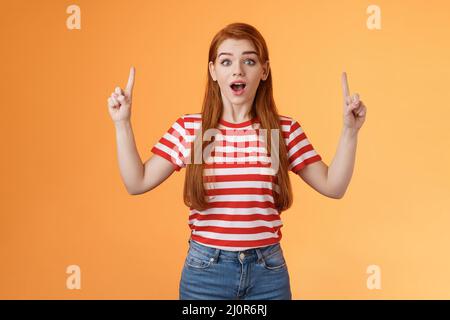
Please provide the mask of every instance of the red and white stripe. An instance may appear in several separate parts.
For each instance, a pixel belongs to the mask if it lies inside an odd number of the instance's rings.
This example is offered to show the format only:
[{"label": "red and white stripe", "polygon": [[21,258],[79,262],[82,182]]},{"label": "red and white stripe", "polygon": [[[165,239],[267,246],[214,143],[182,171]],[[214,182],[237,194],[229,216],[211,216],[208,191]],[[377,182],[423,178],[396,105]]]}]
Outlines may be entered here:
[{"label": "red and white stripe", "polygon": [[[205,160],[207,164],[203,172],[203,179],[209,207],[203,212],[190,207],[189,224],[191,231],[191,239],[210,247],[234,251],[256,248],[278,243],[282,237],[281,228],[283,224],[274,202],[274,192],[279,192],[275,170],[270,167],[271,161],[259,135],[260,124],[257,118],[237,124],[232,124],[221,119],[218,128],[221,134],[215,137],[216,146]],[[186,114],[177,119],[165,134],[153,147],[150,151],[163,157],[172,163],[177,171],[185,167],[196,134],[200,133],[201,117],[200,113]],[[299,123],[290,117],[280,116],[280,123],[283,137],[287,147],[290,171],[297,173],[308,164],[321,160],[321,156],[316,152]],[[266,137],[270,140],[270,132]]]}]

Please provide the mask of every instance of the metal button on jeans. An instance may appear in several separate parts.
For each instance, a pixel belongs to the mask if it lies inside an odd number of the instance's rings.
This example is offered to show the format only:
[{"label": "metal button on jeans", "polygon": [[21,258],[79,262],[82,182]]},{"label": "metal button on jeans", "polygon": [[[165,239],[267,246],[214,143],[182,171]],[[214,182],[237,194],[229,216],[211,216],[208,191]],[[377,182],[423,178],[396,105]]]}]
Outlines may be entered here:
[{"label": "metal button on jeans", "polygon": [[242,261],[245,257],[245,254],[244,253],[240,253],[240,256],[239,256]]}]

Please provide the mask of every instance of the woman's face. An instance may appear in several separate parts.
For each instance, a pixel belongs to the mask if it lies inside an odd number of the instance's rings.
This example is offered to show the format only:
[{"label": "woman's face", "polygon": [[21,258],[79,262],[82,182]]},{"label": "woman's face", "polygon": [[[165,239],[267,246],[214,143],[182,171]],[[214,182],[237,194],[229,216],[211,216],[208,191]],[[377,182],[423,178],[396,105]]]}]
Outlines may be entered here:
[{"label": "woman's face", "polygon": [[[235,105],[243,105],[252,104],[258,87],[261,80],[266,80],[269,72],[269,61],[263,64],[259,60],[254,47],[250,41],[245,39],[240,40],[228,39],[221,43],[218,49],[216,60],[215,62],[209,62],[209,68],[212,78],[218,82],[224,103]],[[245,83],[243,90],[233,90],[231,83],[237,81]]]}]

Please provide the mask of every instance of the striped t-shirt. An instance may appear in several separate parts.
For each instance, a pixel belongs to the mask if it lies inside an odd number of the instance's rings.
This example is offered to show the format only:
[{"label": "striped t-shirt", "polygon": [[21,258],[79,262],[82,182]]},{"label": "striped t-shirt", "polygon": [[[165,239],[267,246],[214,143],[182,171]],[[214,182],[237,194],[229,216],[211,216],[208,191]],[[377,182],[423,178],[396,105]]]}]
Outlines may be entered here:
[{"label": "striped t-shirt", "polygon": [[[204,138],[210,144],[217,143],[208,153],[201,152],[202,158],[206,165],[203,172],[203,178],[208,205],[208,209],[200,211],[191,207],[189,214],[189,226],[191,230],[191,239],[207,246],[232,251],[238,251],[271,245],[279,242],[283,236],[281,232],[282,220],[274,202],[273,192],[279,192],[276,173],[271,167],[271,158],[267,153],[262,134],[259,130],[260,124],[258,116],[250,120],[239,123],[230,123],[220,118],[217,129],[222,134],[217,134],[213,140]],[[152,148],[152,152],[170,161],[178,172],[190,162],[190,154],[195,135],[200,134],[201,118],[201,113],[183,114],[176,120],[168,130]],[[299,123],[290,117],[279,115],[282,134],[287,148],[289,163],[289,170],[297,174],[305,166],[322,159],[313,147]],[[266,142],[271,136],[270,130],[266,131]]]}]

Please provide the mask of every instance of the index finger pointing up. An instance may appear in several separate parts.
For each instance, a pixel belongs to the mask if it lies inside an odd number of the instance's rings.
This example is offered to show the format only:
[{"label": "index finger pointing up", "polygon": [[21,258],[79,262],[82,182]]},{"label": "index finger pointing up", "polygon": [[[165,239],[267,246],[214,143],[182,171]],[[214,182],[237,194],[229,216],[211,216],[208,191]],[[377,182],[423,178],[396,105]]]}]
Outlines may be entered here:
[{"label": "index finger pointing up", "polygon": [[342,75],[341,79],[343,92],[344,102],[347,102],[347,98],[349,97],[349,88],[347,78],[346,72],[343,72]]},{"label": "index finger pointing up", "polygon": [[130,95],[132,92],[134,84],[135,70],[135,68],[134,67],[131,67],[130,70],[128,81],[126,88],[126,90]]}]

